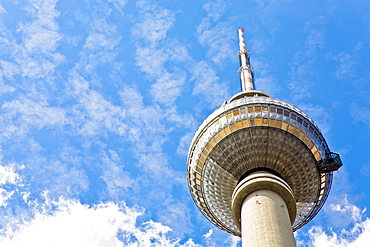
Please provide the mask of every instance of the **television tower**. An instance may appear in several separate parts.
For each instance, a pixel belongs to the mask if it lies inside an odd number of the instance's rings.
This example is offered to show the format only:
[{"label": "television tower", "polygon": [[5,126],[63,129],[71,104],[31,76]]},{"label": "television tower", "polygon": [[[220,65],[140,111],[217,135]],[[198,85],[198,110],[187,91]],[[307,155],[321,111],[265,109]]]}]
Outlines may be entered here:
[{"label": "television tower", "polygon": [[342,164],[339,155],[331,152],[320,130],[310,117],[298,108],[286,102],[273,98],[266,93],[255,90],[253,69],[250,65],[249,52],[246,48],[243,29],[239,27],[239,55],[241,66],[239,70],[242,90],[213,112],[201,125],[194,136],[188,153],[187,168],[188,185],[192,196],[199,210],[215,225],[221,229],[234,235],[242,237],[242,246],[282,246],[287,247],[296,246],[293,232],[309,222],[319,211],[328,197],[333,177],[332,172],[339,169]]}]

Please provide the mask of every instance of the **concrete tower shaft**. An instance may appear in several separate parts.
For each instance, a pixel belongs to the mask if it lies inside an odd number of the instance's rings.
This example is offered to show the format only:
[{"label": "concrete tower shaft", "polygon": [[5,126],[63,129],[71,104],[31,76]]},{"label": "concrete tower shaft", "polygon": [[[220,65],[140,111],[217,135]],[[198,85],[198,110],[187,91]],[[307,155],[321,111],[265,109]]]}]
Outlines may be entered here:
[{"label": "concrete tower shaft", "polygon": [[287,183],[281,178],[268,172],[263,172],[259,171],[251,174],[242,180],[235,189],[232,198],[232,209],[234,221],[242,233],[242,237],[243,247],[269,246],[274,246],[295,247],[295,242],[292,227],[296,214],[296,204],[294,199],[293,192]]}]

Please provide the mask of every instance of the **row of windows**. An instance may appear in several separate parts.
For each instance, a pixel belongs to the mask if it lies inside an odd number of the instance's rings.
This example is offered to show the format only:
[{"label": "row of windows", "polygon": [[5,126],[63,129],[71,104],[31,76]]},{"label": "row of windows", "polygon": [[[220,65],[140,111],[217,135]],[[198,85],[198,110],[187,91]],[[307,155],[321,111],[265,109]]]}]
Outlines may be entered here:
[{"label": "row of windows", "polygon": [[[318,161],[321,157],[321,153],[325,153],[325,149],[326,146],[321,137],[313,128],[310,124],[308,132],[315,134],[310,138],[302,129],[283,121],[272,118],[255,118],[245,119],[231,124],[223,129],[213,136],[213,139],[208,140],[208,142],[204,140],[215,127],[224,124],[227,120],[225,116],[221,116],[218,120],[214,121],[212,125],[204,132],[198,140],[198,143],[208,143],[206,149],[209,152],[202,153],[207,157],[211,149],[210,146],[211,143],[212,148],[222,139],[226,136],[235,131],[239,129],[256,126],[266,126],[275,127],[289,132],[296,136],[304,142],[309,148],[315,156]],[[200,149],[196,152],[196,145],[194,145],[189,158],[190,164],[192,160],[194,153],[199,153]],[[226,114],[229,119],[230,114],[234,115],[234,116],[246,108],[242,108],[239,110],[235,110]],[[251,108],[255,108],[259,109],[268,106],[251,106]],[[205,157],[200,156],[201,161],[204,162]],[[316,147],[319,146],[320,150]],[[317,150],[321,151],[316,153]],[[201,165],[198,166],[202,167]]]}]

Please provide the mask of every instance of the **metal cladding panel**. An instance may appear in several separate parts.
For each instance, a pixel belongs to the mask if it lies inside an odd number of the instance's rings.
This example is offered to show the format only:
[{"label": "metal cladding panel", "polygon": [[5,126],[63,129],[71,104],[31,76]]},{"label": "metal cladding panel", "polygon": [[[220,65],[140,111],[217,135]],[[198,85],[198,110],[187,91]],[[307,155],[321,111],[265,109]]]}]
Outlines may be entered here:
[{"label": "metal cladding panel", "polygon": [[320,173],[317,166],[319,161],[330,151],[320,131],[311,119],[299,109],[288,103],[268,97],[244,97],[223,105],[208,117],[200,127],[194,137],[189,150],[187,166],[189,188],[196,204],[205,216],[214,224],[220,228],[235,235],[241,235],[234,223],[231,214],[231,195],[240,177],[253,168],[266,168],[273,169],[282,176],[292,189],[297,203],[297,216],[293,226],[294,230],[298,229],[315,216],[322,206],[326,199],[330,189],[332,173]]}]

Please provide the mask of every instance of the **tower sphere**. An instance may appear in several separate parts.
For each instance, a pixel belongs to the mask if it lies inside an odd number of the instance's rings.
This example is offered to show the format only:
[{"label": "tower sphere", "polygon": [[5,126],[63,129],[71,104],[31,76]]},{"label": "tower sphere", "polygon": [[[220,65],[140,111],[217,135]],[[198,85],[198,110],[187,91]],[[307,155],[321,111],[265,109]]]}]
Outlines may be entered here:
[{"label": "tower sphere", "polygon": [[308,223],[316,215],[323,205],[330,190],[332,179],[332,172],[324,171],[322,164],[330,152],[329,148],[321,132],[309,116],[296,107],[286,102],[276,99],[265,93],[254,90],[238,93],[211,114],[200,126],[193,139],[188,153],[187,168],[188,185],[192,196],[200,211],[215,225],[224,230],[237,236],[241,235],[238,219],[233,220],[232,205],[232,198],[234,190],[241,180],[256,171],[267,171],[283,179],[292,190],[296,204],[296,214],[293,218],[293,231]]}]

